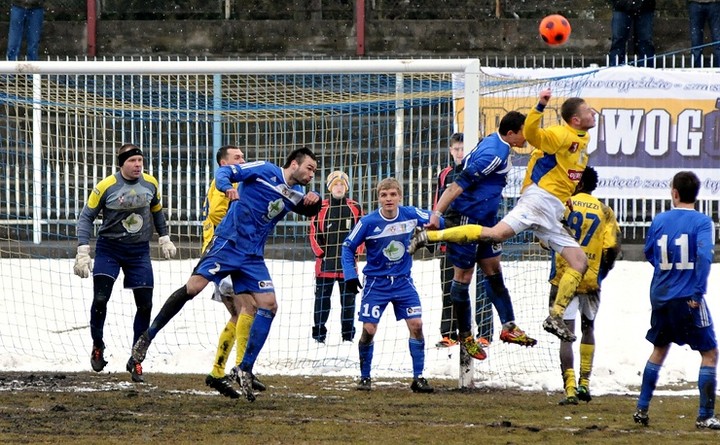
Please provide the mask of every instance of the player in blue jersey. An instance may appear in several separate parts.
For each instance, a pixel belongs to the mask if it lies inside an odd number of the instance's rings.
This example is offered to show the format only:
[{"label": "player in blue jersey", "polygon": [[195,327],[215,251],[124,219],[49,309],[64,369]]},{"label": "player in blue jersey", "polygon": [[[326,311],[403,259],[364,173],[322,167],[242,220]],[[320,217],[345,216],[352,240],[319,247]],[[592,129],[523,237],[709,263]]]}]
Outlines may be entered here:
[{"label": "player in blue jersey", "polygon": [[399,206],[402,196],[401,184],[394,178],[381,180],[377,187],[379,209],[361,218],[344,242],[342,249],[342,262],[347,291],[354,293],[363,288],[358,278],[355,260],[356,250],[364,241],[367,259],[363,271],[365,284],[360,306],[359,320],[363,322],[363,330],[358,344],[361,375],[357,389],[369,391],[371,387],[371,368],[374,345],[373,340],[381,317],[388,304],[392,302],[396,320],[405,320],[410,333],[409,348],[413,366],[413,381],[411,385],[412,392],[431,393],[433,388],[422,375],[425,358],[425,344],[422,326],[422,310],[419,296],[411,277],[412,256],[406,250],[415,228],[429,222],[429,213],[411,206]]},{"label": "player in blue jersey", "polygon": [[[132,144],[123,144],[118,152],[118,163],[120,170],[114,174],[105,178],[94,187],[79,217],[77,228],[78,244],[74,273],[83,279],[93,274],[93,300],[90,313],[90,328],[93,344],[91,355],[91,366],[94,371],[101,372],[107,363],[104,357],[105,344],[103,338],[108,303],[115,282],[122,268],[125,288],[132,289],[137,309],[133,325],[133,343],[138,339],[150,323],[154,282],[149,243],[153,235],[153,229],[158,232],[161,251],[166,259],[175,255],[176,249],[169,236],[166,220],[163,213],[158,183],[154,177],[143,172],[144,158],[140,148]],[[89,240],[93,232],[94,221],[102,212],[102,218],[95,250],[95,263],[93,268],[90,252]],[[125,366],[134,382],[143,382],[143,372],[140,364],[131,357]]]},{"label": "player in blue jersey", "polygon": [[[437,203],[427,229],[437,229],[440,215],[445,211],[446,226],[457,226],[465,224],[478,224],[491,227],[497,222],[497,213],[502,200],[502,192],[506,184],[506,176],[511,168],[510,155],[511,147],[521,147],[526,143],[523,134],[525,115],[512,110],[501,119],[498,131],[482,139],[474,149],[464,157],[462,173],[444,192]],[[475,359],[482,360],[487,356],[481,345],[472,335],[469,287],[476,263],[486,277],[484,284],[486,291],[497,311],[502,325],[500,339],[505,342],[534,347],[536,340],[527,336],[516,324],[511,298],[503,280],[500,260],[502,252],[502,244],[487,242],[460,244],[448,242],[448,254],[454,267],[454,276],[450,291],[457,320],[461,346]]]},{"label": "player in blue jersey", "polygon": [[669,351],[671,342],[681,346],[688,344],[692,350],[700,351],[701,361],[698,380],[699,394],[699,408],[695,427],[720,430],[720,422],[714,415],[718,348],[712,320],[705,299],[715,240],[713,223],[710,217],[695,210],[694,206],[700,187],[700,181],[694,173],[682,170],[673,177],[671,193],[673,209],[657,215],[652,222],[647,235],[644,250],[646,258],[655,268],[650,289],[651,313],[651,326],[645,338],[653,344],[653,350],[644,368],[641,389],[633,421],[647,426],[649,422],[648,410],[658,379],[660,369]]},{"label": "player in blue jersey", "polygon": [[570,198],[588,161],[587,147],[590,139],[588,130],[594,127],[596,114],[584,100],[576,97],[565,100],[560,109],[564,124],[540,128],[543,112],[551,97],[551,90],[547,88],[540,92],[537,106],[528,112],[523,129],[523,134],[527,141],[535,147],[530,156],[520,197],[514,207],[495,225],[466,224],[444,230],[422,230],[414,235],[410,247],[410,253],[429,242],[450,242],[463,243],[481,241],[502,242],[526,230],[532,230],[535,236],[567,260],[570,266],[559,284],[557,297],[549,315],[543,323],[543,328],[563,340],[572,342],[576,340],[575,334],[569,331],[563,319],[563,314],[587,268],[587,258],[575,239],[569,234],[562,224],[566,203]]},{"label": "player in blue jersey", "polygon": [[[227,213],[215,230],[215,237],[196,266],[189,280],[169,297],[145,333],[138,339],[133,348],[133,357],[140,362],[144,360],[148,347],[159,331],[180,311],[184,304],[198,294],[212,281],[217,285],[228,275],[232,277],[234,294],[249,293],[253,295],[257,308],[243,359],[239,366],[233,368],[233,375],[248,401],[256,400],[252,391],[253,367],[256,359],[266,340],[278,306],[272,281],[264,259],[264,249],[267,237],[290,210],[305,216],[315,216],[320,209],[321,201],[319,194],[313,192],[305,193],[304,188],[314,177],[317,166],[316,156],[309,148],[303,147],[291,151],[282,167],[263,161],[218,167],[215,179],[216,188],[225,194],[231,202]],[[239,194],[233,183],[239,183],[242,188],[242,200],[238,200]]]}]

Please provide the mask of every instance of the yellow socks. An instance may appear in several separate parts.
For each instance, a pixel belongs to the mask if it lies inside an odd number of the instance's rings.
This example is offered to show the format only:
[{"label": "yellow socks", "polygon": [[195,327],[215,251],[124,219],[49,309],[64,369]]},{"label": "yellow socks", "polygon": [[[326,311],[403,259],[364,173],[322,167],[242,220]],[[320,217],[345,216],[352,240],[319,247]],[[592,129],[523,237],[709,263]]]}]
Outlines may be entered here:
[{"label": "yellow socks", "polygon": [[225,376],[225,366],[227,359],[229,353],[232,349],[236,334],[236,323],[228,322],[220,335],[214,363],[211,373],[212,376],[216,378],[221,378]]},{"label": "yellow socks", "polygon": [[565,394],[567,398],[572,397],[577,397],[577,392],[575,376],[575,372],[572,368],[564,371],[563,374],[564,386],[565,390]]},{"label": "yellow socks", "polygon": [[564,313],[567,306],[575,295],[575,292],[582,278],[582,273],[571,268],[567,268],[564,273],[558,285],[558,291],[552,308],[550,312],[552,316],[562,316]]},{"label": "yellow socks", "polygon": [[431,242],[438,242],[442,241],[462,244],[463,243],[470,243],[479,241],[481,237],[483,226],[479,225],[463,225],[447,229],[434,231],[431,230],[427,231],[428,241]]},{"label": "yellow socks", "polygon": [[593,344],[583,344],[581,343],[579,348],[580,352],[580,372],[579,385],[589,387],[589,380],[591,373],[593,364],[595,345]]},{"label": "yellow socks", "polygon": [[250,331],[255,316],[248,314],[240,314],[238,320],[236,330],[237,349],[236,350],[236,366],[241,363],[245,353]]}]

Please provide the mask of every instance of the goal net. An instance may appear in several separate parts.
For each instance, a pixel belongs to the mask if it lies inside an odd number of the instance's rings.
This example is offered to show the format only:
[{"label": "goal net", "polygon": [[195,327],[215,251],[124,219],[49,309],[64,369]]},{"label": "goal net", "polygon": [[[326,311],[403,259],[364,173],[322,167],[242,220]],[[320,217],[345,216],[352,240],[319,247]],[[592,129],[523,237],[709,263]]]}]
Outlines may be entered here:
[{"label": "goal net", "polygon": [[[172,237],[180,254],[170,261],[160,260],[155,243],[152,247],[155,281],[153,317],[171,293],[185,283],[200,255],[202,204],[215,169],[215,151],[226,143],[241,147],[247,160],[267,160],[281,165],[291,149],[307,145],[319,156],[319,170],[310,188],[326,196],[325,181],[330,171],[343,170],[350,178],[349,196],[359,202],[366,213],[378,208],[374,189],[379,180],[393,175],[403,184],[403,204],[431,209],[439,171],[451,163],[448,148],[450,134],[464,131],[466,152],[474,146],[479,136],[494,132],[507,110],[527,111],[535,104],[540,84],[553,86],[553,80],[509,79],[484,73],[475,59],[450,60],[312,61],[212,61],[0,62],[0,146],[0,327],[0,370],[88,370],[91,346],[89,314],[93,296],[92,281],[73,275],[76,221],[95,183],[116,171],[116,150],[124,143],[135,143],[145,152],[145,171],[158,179]],[[341,341],[339,290],[334,288],[326,343],[316,343],[311,336],[315,294],[314,261],[308,238],[308,219],[291,215],[277,227],[265,250],[280,306],[268,340],[256,364],[259,373],[356,375],[359,371],[356,334],[355,343]],[[541,330],[547,307],[549,259],[528,233],[506,242],[503,263],[505,279],[513,300],[518,324],[540,341],[534,349],[501,344],[497,318],[488,359],[475,364],[474,380],[493,384],[533,386],[532,374],[559,373],[557,340]],[[210,301],[211,285],[184,308],[155,339],[144,364],[146,372],[208,372],[211,368],[219,334],[229,317],[223,305]],[[422,301],[428,377],[458,377],[458,347],[443,349],[434,347],[440,336],[442,293],[439,253],[424,251],[416,255],[413,274]],[[121,373],[130,353],[135,306],[131,291],[123,289],[121,273],[110,299],[105,327],[107,370]],[[411,376],[407,328],[387,309],[376,336],[373,376]],[[515,153],[502,213],[517,199],[527,152]],[[566,82],[554,89],[554,104],[574,95],[578,84]],[[546,125],[560,120],[556,109],[552,111]]]}]

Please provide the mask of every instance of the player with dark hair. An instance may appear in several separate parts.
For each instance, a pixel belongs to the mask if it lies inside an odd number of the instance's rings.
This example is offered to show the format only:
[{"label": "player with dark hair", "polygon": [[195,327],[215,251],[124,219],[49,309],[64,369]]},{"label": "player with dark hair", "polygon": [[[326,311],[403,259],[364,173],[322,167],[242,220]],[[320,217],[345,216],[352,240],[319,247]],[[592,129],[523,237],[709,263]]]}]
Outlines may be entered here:
[{"label": "player with dark hair", "polygon": [[[314,177],[317,166],[316,156],[309,148],[303,147],[291,151],[282,167],[268,162],[259,161],[238,165],[221,166],[215,176],[216,186],[231,202],[227,214],[215,230],[215,237],[195,268],[187,283],[169,297],[145,333],[138,339],[133,348],[133,356],[139,363],[143,361],[151,342],[162,328],[182,309],[183,305],[199,294],[211,280],[217,285],[227,276],[231,276],[234,294],[251,293],[257,305],[256,315],[251,327],[250,335],[241,364],[233,369],[233,374],[246,398],[250,401],[256,400],[252,391],[253,369],[255,361],[267,338],[277,309],[277,302],[272,281],[264,259],[264,248],[267,238],[277,224],[290,210],[305,216],[313,216],[320,210],[321,200],[316,192],[305,193],[304,188]],[[242,183],[242,201],[239,194],[233,183]]]},{"label": "player with dark hair", "polygon": [[[464,157],[462,173],[443,193],[436,205],[427,228],[437,229],[439,218],[445,211],[446,226],[458,226],[464,224],[480,224],[490,227],[496,223],[498,210],[502,200],[502,191],[506,184],[506,177],[511,167],[509,158],[511,147],[521,147],[526,143],[522,132],[526,116],[516,111],[511,111],[502,118],[497,132],[482,139],[474,149]],[[454,267],[454,274],[451,290],[454,311],[456,315],[461,346],[475,359],[482,360],[487,356],[482,346],[473,336],[471,330],[471,307],[469,289],[476,263],[486,277],[484,284],[486,292],[498,312],[502,327],[500,339],[505,342],[529,346],[536,345],[536,340],[529,337],[516,325],[512,301],[503,279],[501,265],[502,244],[490,242],[463,244],[448,242],[448,255]]]},{"label": "player with dark hair", "polygon": [[[576,383],[572,343],[562,340],[560,346],[560,364],[564,384],[565,396],[560,402],[561,405],[577,405],[579,400],[588,402],[592,399],[589,388],[595,348],[594,323],[600,303],[601,282],[613,267],[615,259],[620,251],[619,227],[613,210],[591,195],[597,186],[598,179],[597,172],[587,165],[571,199],[571,206],[566,218],[568,228],[578,242],[588,258],[588,268],[564,314],[564,321],[571,332],[575,332],[575,321],[579,311],[581,317],[580,366],[579,379]],[[549,303],[551,307],[554,303],[560,279],[567,269],[567,262],[553,251],[550,278],[551,287]]]},{"label": "player with dark hair", "polygon": [[346,287],[356,292],[364,287],[360,284],[355,263],[355,253],[360,244],[365,243],[367,262],[363,270],[365,284],[360,306],[359,319],[363,324],[363,329],[358,345],[361,376],[356,389],[364,391],[371,391],[371,370],[374,348],[374,339],[380,319],[389,302],[393,305],[396,320],[405,320],[409,331],[409,349],[412,360],[413,378],[411,388],[412,392],[431,393],[433,388],[422,375],[425,359],[425,344],[422,326],[422,309],[420,299],[411,276],[412,256],[407,253],[407,245],[416,226],[429,222],[429,213],[411,206],[400,206],[403,188],[395,178],[386,178],[377,185],[379,209],[363,217],[343,243],[342,258]]},{"label": "player with dark hair", "polygon": [[[442,253],[440,260],[440,271],[443,303],[440,326],[441,340],[436,343],[436,347],[446,348],[458,344],[458,335],[457,322],[454,312],[451,291],[454,275],[454,267],[449,257],[447,246],[444,244],[439,247]],[[453,162],[439,173],[437,180],[437,184],[434,196],[433,208],[435,212],[438,201],[447,188],[459,177],[463,170],[464,146],[464,133],[453,133],[449,139],[449,151]],[[483,348],[489,346],[492,339],[493,325],[493,319],[492,304],[489,297],[483,287],[484,276],[481,271],[477,269],[476,276],[476,298],[475,317],[478,331],[477,340]]]},{"label": "player with dark hair", "polygon": [[[133,344],[150,324],[154,281],[149,244],[154,229],[158,232],[161,252],[166,259],[175,255],[176,249],[169,236],[161,201],[157,179],[143,172],[144,159],[142,150],[133,144],[123,144],[118,152],[118,164],[121,170],[105,178],[94,187],[79,217],[77,225],[78,246],[73,273],[85,279],[93,272],[93,301],[90,314],[90,328],[93,344],[91,355],[91,366],[94,371],[101,372],[108,362],[104,359],[105,344],[103,334],[108,302],[121,268],[124,274],[124,288],[132,289],[137,308],[133,326]],[[102,219],[95,250],[96,255],[94,268],[90,254],[89,240],[93,232],[93,223],[102,211]],[[142,365],[131,357],[126,366],[134,382],[143,382]]]},{"label": "player with dark hair", "polygon": [[[239,398],[240,394],[233,386],[231,381],[225,373],[225,363],[236,342],[236,366],[242,360],[255,314],[255,303],[251,293],[234,294],[231,277],[227,275],[216,288],[211,299],[223,303],[230,314],[230,318],[219,337],[217,350],[212,369],[205,379],[206,385],[231,398]],[[226,214],[230,202],[225,195],[215,187],[215,179],[210,184],[203,208],[203,214],[206,218],[203,224],[203,241],[202,252],[206,251],[214,236],[215,229]],[[218,166],[241,164],[245,164],[244,154],[240,148],[230,145],[225,145],[218,149],[216,156]],[[262,391],[266,389],[265,385],[254,376],[253,389]],[[237,188],[236,182],[233,187]]]},{"label": "player with dark hair", "polygon": [[557,252],[570,264],[559,283],[557,297],[549,316],[543,323],[543,328],[563,340],[575,341],[576,335],[569,331],[563,320],[563,314],[584,274],[587,267],[587,258],[575,239],[567,232],[562,223],[566,203],[570,198],[588,161],[587,146],[590,138],[588,130],[595,126],[595,113],[582,98],[568,98],[561,106],[561,115],[566,124],[539,128],[543,113],[551,97],[551,90],[547,88],[540,92],[538,104],[528,113],[523,130],[524,137],[535,147],[529,160],[521,194],[516,206],[499,222],[493,226],[486,226],[470,224],[443,230],[423,230],[416,232],[410,246],[411,253],[428,242],[441,241],[463,243],[480,241],[503,242],[525,230],[531,229],[539,240]]},{"label": "player with dark hair", "polygon": [[669,351],[672,342],[680,346],[687,344],[692,350],[699,351],[701,358],[698,380],[699,396],[699,408],[695,424],[697,428],[720,430],[720,422],[714,414],[717,380],[716,374],[718,351],[713,322],[705,298],[715,242],[715,230],[712,218],[695,210],[695,204],[700,187],[700,180],[692,171],[680,171],[673,177],[671,192],[673,208],[655,216],[648,231],[644,248],[645,258],[655,267],[650,288],[651,316],[651,326],[645,338],[653,344],[653,350],[644,368],[640,393],[633,419],[646,427],[649,423],[648,409],[658,380],[660,370]]}]

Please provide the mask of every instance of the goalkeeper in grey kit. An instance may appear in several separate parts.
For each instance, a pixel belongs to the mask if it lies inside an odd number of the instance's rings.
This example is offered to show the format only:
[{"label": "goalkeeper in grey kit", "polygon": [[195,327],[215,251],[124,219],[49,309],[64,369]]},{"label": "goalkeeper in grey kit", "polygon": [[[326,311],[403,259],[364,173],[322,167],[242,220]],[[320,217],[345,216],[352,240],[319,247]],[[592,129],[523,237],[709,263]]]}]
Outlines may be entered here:
[{"label": "goalkeeper in grey kit", "polygon": [[[132,289],[137,309],[133,325],[133,344],[150,324],[154,279],[150,256],[150,243],[153,233],[153,226],[159,237],[159,245],[163,256],[167,259],[175,255],[176,249],[168,234],[168,229],[162,206],[157,179],[143,172],[143,154],[140,148],[131,144],[124,144],[118,151],[119,171],[101,180],[93,189],[78,219],[77,228],[78,246],[73,273],[84,279],[93,274],[93,300],[90,317],[90,327],[93,344],[91,355],[91,366],[94,371],[99,372],[105,368],[103,330],[108,302],[121,268],[124,274],[124,288]],[[93,222],[103,212],[96,245],[94,267],[90,254],[89,241],[93,231]],[[134,382],[143,382],[142,366],[131,357],[126,366]]]}]

